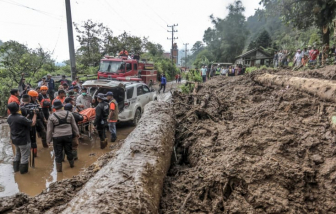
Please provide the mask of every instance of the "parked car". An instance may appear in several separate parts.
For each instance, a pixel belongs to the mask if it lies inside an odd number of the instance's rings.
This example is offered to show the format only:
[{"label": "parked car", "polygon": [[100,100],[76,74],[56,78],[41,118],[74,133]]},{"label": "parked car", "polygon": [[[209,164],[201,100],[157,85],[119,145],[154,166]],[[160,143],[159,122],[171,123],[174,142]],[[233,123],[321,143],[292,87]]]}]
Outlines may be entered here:
[{"label": "parked car", "polygon": [[87,87],[92,97],[99,93],[103,93],[105,94],[109,91],[113,92],[115,98],[118,103],[119,113],[119,118],[118,122],[130,122],[134,125],[137,125],[139,121],[144,110],[145,105],[151,101],[157,100],[156,92],[152,89],[151,91],[145,83],[137,82],[125,82],[106,80],[89,80],[84,82],[82,86]]}]

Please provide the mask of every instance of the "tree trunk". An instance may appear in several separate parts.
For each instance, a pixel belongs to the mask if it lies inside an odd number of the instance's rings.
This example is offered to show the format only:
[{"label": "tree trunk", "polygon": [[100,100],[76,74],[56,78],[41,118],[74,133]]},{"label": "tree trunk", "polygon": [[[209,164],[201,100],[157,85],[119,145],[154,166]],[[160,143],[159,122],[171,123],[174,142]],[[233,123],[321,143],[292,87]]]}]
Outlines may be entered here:
[{"label": "tree trunk", "polygon": [[282,87],[286,87],[288,86],[300,91],[308,93],[312,95],[317,96],[321,99],[326,100],[333,102],[336,102],[336,98],[335,93],[336,89],[336,85],[335,81],[320,79],[309,78],[293,77],[280,75],[264,74],[265,75],[256,76],[253,80],[261,84],[266,85],[274,84]]},{"label": "tree trunk", "polygon": [[331,28],[327,27],[327,31],[328,32],[324,33],[323,28],[322,26],[322,39],[323,45],[328,44],[329,46],[330,34],[330,29]]}]

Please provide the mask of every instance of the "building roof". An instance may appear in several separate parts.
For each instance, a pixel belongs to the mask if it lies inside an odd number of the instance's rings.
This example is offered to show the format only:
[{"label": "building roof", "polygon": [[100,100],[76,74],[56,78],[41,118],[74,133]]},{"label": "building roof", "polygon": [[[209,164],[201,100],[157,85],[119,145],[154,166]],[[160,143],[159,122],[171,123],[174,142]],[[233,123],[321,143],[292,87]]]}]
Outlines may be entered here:
[{"label": "building roof", "polygon": [[270,58],[273,58],[270,54],[264,51],[260,48],[257,48],[250,50],[236,57],[235,59],[241,58],[250,54],[257,51],[261,52],[261,53]]}]

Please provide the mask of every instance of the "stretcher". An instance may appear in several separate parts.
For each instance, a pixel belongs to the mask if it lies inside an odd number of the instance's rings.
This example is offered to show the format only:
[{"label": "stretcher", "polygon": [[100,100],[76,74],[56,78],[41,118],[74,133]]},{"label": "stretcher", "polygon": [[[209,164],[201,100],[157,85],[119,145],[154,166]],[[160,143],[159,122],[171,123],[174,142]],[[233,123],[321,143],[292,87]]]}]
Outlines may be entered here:
[{"label": "stretcher", "polygon": [[83,121],[78,122],[78,126],[81,136],[86,136],[90,138],[91,141],[92,139],[92,135],[94,132],[94,125],[93,125],[95,118],[96,115],[95,108],[89,108],[84,110],[83,110],[79,112],[83,117]]}]

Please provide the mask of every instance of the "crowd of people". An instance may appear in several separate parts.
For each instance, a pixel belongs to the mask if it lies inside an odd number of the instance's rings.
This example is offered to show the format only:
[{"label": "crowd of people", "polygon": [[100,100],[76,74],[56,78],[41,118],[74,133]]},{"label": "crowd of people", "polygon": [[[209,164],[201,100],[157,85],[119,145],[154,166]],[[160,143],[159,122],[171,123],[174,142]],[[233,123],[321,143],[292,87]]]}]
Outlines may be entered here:
[{"label": "crowd of people", "polygon": [[[327,59],[329,58],[331,59],[336,57],[336,48],[334,44],[330,49],[328,45],[324,46],[319,48],[319,49],[315,46],[311,47],[313,46],[306,47],[301,50],[302,49],[297,49],[297,50],[294,54],[292,62],[293,62],[293,66],[298,67],[306,66],[311,65],[323,65],[325,64]],[[287,66],[289,65],[291,52],[287,50],[282,50],[274,53],[273,61],[274,67],[278,67]]]},{"label": "crowd of people", "polygon": [[77,124],[84,119],[80,112],[93,107],[96,114],[93,124],[99,135],[101,150],[107,146],[108,142],[106,135],[107,127],[111,133],[111,142],[115,142],[117,138],[116,129],[116,123],[118,120],[118,103],[113,97],[113,93],[110,91],[105,94],[98,93],[95,98],[91,97],[86,88],[82,86],[82,83],[77,77],[75,81],[68,81],[64,74],[59,82],[58,92],[55,92],[56,83],[49,74],[39,82],[37,87],[33,89],[30,84],[26,84],[23,73],[18,88],[11,89],[8,101],[8,117],[7,121],[10,127],[11,133],[11,140],[15,147],[15,155],[13,163],[14,172],[27,173],[29,166],[29,160],[32,167],[34,167],[34,158],[37,157],[37,137],[40,137],[44,148],[53,147],[55,154],[56,166],[57,172],[62,172],[62,163],[66,155],[71,168],[74,168],[74,161],[78,159],[77,149],[80,136],[80,132]]},{"label": "crowd of people", "polygon": [[246,69],[246,67],[237,65],[235,67],[231,66],[216,66],[214,65],[209,68],[206,66],[202,66],[201,70],[200,68],[200,73],[202,77],[202,81],[205,82],[206,82],[207,79],[211,79],[212,77],[216,75],[231,76],[235,76],[242,75],[245,73]]}]

